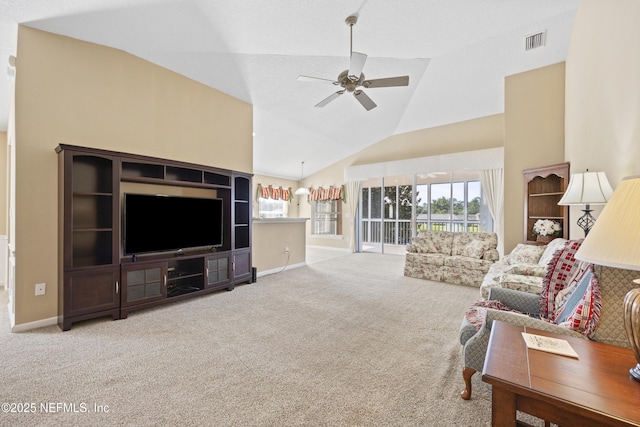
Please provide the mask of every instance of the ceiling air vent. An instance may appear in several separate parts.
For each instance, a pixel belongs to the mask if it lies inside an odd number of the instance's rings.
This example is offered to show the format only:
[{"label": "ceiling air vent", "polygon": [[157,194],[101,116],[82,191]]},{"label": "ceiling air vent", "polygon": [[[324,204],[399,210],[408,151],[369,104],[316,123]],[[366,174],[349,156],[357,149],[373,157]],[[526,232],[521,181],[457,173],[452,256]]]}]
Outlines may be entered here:
[{"label": "ceiling air vent", "polygon": [[544,46],[546,42],[546,30],[533,34],[529,35],[525,37],[525,49],[526,51],[534,49],[540,47]]}]

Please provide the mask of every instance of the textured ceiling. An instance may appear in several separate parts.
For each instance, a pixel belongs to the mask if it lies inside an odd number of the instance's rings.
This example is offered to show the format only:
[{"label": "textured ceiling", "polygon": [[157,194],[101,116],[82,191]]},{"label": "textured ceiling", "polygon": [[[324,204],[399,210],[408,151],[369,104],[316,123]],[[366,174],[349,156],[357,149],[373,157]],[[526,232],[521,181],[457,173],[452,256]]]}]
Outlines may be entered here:
[{"label": "textured ceiling", "polygon": [[[23,24],[58,34],[117,48],[199,81],[254,105],[254,173],[299,179],[302,160],[306,176],[394,134],[396,134],[504,112],[504,76],[564,61],[579,0],[268,0],[166,0],[0,0],[0,58],[15,54],[17,24]],[[349,28],[343,20],[354,13],[360,17],[353,29],[353,50],[369,55],[363,71],[368,79],[409,75],[410,86],[364,90],[379,106],[368,112],[350,95],[343,95],[322,109],[313,106],[337,90],[331,83],[298,82],[298,74],[334,79],[349,65]],[[546,46],[527,52],[524,48],[524,37],[546,29]],[[0,128],[6,129],[8,97],[7,84],[0,85]]]}]

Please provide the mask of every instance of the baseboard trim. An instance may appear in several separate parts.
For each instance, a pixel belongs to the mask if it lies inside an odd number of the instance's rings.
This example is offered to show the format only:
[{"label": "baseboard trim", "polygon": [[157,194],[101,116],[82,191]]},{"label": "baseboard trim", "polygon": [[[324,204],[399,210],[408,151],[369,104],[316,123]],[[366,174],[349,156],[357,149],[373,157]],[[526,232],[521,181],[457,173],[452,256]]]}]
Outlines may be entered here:
[{"label": "baseboard trim", "polygon": [[351,253],[349,248],[340,248],[327,246],[315,245],[307,245],[306,247],[314,249],[318,249],[334,251],[338,252],[347,253],[347,254]]},{"label": "baseboard trim", "polygon": [[58,321],[58,316],[50,318],[43,319],[32,322],[29,322],[16,325],[14,323],[14,319],[12,319],[11,330],[12,333],[17,333],[29,331],[31,330],[49,326],[57,325]]},{"label": "baseboard trim", "polygon": [[292,269],[305,266],[307,265],[306,261],[301,263],[295,264],[289,266],[276,268],[275,269],[267,270],[262,272],[258,272],[257,275],[258,278],[264,276],[272,274],[275,274],[283,271]]}]

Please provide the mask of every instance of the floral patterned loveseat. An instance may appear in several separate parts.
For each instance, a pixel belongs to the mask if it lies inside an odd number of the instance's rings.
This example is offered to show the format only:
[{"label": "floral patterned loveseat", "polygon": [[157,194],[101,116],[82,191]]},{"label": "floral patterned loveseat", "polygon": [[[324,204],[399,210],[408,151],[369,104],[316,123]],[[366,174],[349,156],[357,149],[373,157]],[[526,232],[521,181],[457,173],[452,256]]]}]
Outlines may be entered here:
[{"label": "floral patterned loveseat", "polygon": [[[491,289],[497,287],[511,289],[536,294],[541,293],[543,279],[547,271],[548,265],[558,250],[562,249],[572,241],[561,238],[556,238],[546,245],[539,245],[519,244],[507,255],[490,267],[480,286],[481,298],[487,298]],[[580,238],[576,243],[582,242]]]},{"label": "floral patterned loveseat", "polygon": [[500,258],[497,249],[497,235],[493,233],[457,232],[422,230],[407,248],[404,272],[404,276],[443,282],[469,285],[479,287],[492,264]]}]

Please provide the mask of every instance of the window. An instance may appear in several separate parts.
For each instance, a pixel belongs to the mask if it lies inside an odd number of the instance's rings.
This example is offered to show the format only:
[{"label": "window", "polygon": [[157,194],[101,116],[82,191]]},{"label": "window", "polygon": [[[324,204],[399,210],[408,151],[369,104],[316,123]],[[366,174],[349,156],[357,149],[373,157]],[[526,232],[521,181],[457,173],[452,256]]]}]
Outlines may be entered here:
[{"label": "window", "polygon": [[288,217],[288,208],[289,202],[284,200],[276,199],[258,198],[259,208],[259,218],[279,218]]},{"label": "window", "polygon": [[324,201],[312,201],[312,234],[320,236],[337,236],[341,235],[341,214],[342,202],[339,200],[328,200]]},{"label": "window", "polygon": [[[465,172],[464,176],[459,177],[460,181],[441,183],[423,183],[418,185],[416,194],[418,205],[416,210],[418,229],[479,232],[484,231],[492,231],[492,221],[482,194],[480,182],[472,172]],[[427,199],[431,202],[423,202]]]},{"label": "window", "polygon": [[374,179],[363,183],[361,194],[361,201],[359,237],[360,248],[365,252],[383,245],[387,245],[387,250],[393,250],[392,246],[403,246],[409,243],[419,230],[432,230],[480,232],[492,232],[493,222],[482,192],[479,171],[451,171],[449,172],[434,172],[409,176],[397,176]]}]

